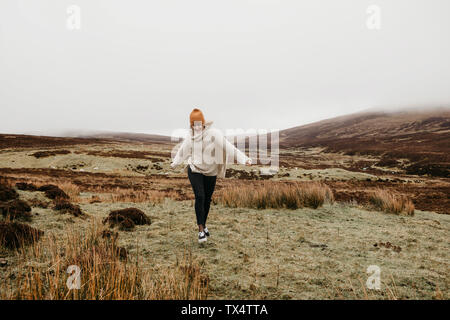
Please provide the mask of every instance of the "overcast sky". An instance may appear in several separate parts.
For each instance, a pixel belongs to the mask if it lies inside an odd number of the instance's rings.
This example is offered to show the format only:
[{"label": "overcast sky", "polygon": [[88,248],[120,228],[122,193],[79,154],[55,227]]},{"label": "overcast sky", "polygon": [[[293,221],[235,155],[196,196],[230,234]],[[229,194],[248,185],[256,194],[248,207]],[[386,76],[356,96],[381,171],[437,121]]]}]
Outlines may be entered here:
[{"label": "overcast sky", "polygon": [[[187,127],[189,112],[195,107],[202,109],[207,119],[214,121],[218,128],[249,128],[282,129],[373,107],[436,106],[450,104],[450,1],[446,0],[308,0],[163,0],[69,0],[0,0],[0,133],[50,132],[69,129],[88,129],[170,134],[176,128]],[[376,14],[366,12],[370,4],[380,8],[380,29],[371,29],[366,25],[369,18],[371,28],[377,25]],[[80,29],[71,29],[66,26],[76,27],[76,14],[66,12],[70,4],[80,7]]]}]

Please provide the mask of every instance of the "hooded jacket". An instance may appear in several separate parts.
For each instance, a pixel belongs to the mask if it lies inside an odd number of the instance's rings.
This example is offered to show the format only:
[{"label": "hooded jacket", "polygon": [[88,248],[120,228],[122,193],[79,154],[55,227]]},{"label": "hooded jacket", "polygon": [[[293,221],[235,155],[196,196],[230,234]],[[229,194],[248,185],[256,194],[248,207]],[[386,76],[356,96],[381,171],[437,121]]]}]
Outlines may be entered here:
[{"label": "hooded jacket", "polygon": [[172,169],[186,161],[192,172],[202,173],[207,176],[217,176],[220,178],[225,178],[226,164],[234,162],[235,154],[238,163],[245,164],[248,160],[251,164],[251,158],[248,157],[227,140],[220,131],[212,127],[212,120],[205,123],[204,130],[194,133],[191,129],[189,134],[181,144],[171,164]]}]

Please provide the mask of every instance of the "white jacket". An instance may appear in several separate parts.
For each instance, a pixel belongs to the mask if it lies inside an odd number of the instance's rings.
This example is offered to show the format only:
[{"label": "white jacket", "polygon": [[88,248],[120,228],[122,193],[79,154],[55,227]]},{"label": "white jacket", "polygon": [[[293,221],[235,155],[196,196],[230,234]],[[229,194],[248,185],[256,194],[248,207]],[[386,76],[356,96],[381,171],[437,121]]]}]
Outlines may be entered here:
[{"label": "white jacket", "polygon": [[211,128],[212,122],[205,122],[205,128],[199,133],[193,134],[191,129],[189,134],[181,144],[171,164],[172,169],[186,161],[193,172],[201,173],[207,176],[217,176],[221,178],[225,177],[226,163],[234,163],[234,156],[236,153],[237,162],[241,164],[251,163],[251,159],[229,142],[218,129]]}]

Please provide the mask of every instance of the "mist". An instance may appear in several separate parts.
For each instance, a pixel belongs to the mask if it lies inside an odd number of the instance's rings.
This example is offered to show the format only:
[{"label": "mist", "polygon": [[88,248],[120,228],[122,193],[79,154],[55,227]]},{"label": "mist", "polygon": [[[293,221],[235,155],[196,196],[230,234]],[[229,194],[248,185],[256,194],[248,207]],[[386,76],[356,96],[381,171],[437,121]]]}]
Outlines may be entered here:
[{"label": "mist", "polygon": [[[134,132],[170,135],[175,129],[188,127],[189,112],[197,106],[219,128],[283,129],[332,117],[374,108],[394,110],[411,106],[426,108],[450,105],[450,19],[450,1],[401,0],[379,1],[352,0],[294,1],[251,0],[213,1],[209,0],[137,1],[100,0],[96,1],[2,0],[0,8],[0,133],[49,133],[86,130]],[[368,8],[374,5],[378,8],[378,26],[369,27],[373,14]],[[75,13],[69,9],[72,5],[79,9],[78,27],[70,28]]]}]

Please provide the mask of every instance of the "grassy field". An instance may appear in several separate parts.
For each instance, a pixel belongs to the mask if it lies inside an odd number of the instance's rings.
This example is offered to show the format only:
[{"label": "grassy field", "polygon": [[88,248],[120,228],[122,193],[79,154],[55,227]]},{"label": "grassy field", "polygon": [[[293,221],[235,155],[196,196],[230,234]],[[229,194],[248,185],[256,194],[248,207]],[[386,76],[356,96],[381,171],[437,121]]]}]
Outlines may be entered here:
[{"label": "grassy field", "polygon": [[[192,191],[183,168],[169,170],[170,145],[153,144],[107,143],[52,147],[0,149],[0,174],[13,188],[16,182],[29,182],[41,186],[49,183],[57,185],[68,194],[70,203],[77,204],[85,215],[76,216],[53,209],[54,202],[41,191],[24,191],[15,189],[21,199],[31,205],[31,219],[25,223],[45,232],[43,237],[28,249],[13,250],[0,248],[0,298],[13,298],[19,283],[28,277],[28,285],[39,278],[43,287],[33,291],[37,298],[134,298],[153,299],[176,298],[241,299],[449,299],[450,244],[448,240],[450,216],[442,213],[448,213],[448,179],[408,175],[398,168],[381,168],[376,165],[379,158],[369,156],[359,157],[335,153],[324,153],[322,149],[282,150],[280,155],[283,165],[278,174],[268,179],[269,187],[294,183],[323,183],[333,192],[336,202],[327,202],[316,209],[310,208],[287,209],[279,208],[257,209],[243,205],[228,207],[218,200],[225,191],[231,188],[241,188],[247,192],[264,184],[267,179],[259,174],[259,166],[245,167],[231,166],[226,179],[219,180],[207,224],[212,236],[205,244],[198,245]],[[119,295],[104,294],[99,283],[91,295],[66,293],[65,284],[67,264],[87,252],[77,250],[71,241],[92,246],[95,250],[109,250],[98,235],[110,229],[102,221],[111,211],[130,207],[141,209],[151,220],[151,225],[137,225],[130,231],[111,229],[118,233],[117,246],[127,251],[127,260],[104,260],[118,267],[114,271],[123,276],[126,269],[136,275],[133,281],[125,277],[122,281],[131,289]],[[379,189],[411,198],[416,208],[414,215],[393,214],[375,210],[370,204],[370,193]],[[366,287],[367,269],[371,264],[380,267],[381,290],[371,290]],[[55,279],[55,263],[60,270],[59,289],[52,291],[49,279]],[[64,149],[61,154],[34,155],[38,151],[52,151]]]},{"label": "grassy field", "polygon": [[[199,246],[197,242],[192,201],[179,201],[167,200],[160,204],[144,203],[81,204],[82,211],[89,213],[88,218],[75,218],[69,215],[62,215],[51,209],[33,208],[34,217],[31,225],[45,231],[45,236],[63,240],[68,225],[80,230],[86,230],[97,221],[105,218],[110,210],[131,207],[136,207],[144,211],[152,220],[152,224],[147,226],[137,226],[134,232],[120,231],[119,245],[127,249],[130,261],[135,262],[139,259],[142,269],[150,274],[173,268],[187,253],[191,253],[193,258],[201,267],[201,272],[209,277],[208,298],[215,299],[417,299],[448,298],[449,243],[441,239],[447,239],[450,223],[450,217],[429,212],[418,212],[412,217],[407,217],[364,210],[353,206],[340,204],[326,205],[318,209],[271,209],[259,210],[243,208],[230,208],[219,205],[212,206],[208,223],[212,235],[208,242]],[[369,290],[364,286],[368,276],[366,270],[369,265],[378,265],[381,269],[381,290]],[[21,272],[17,267],[1,272],[3,280]],[[22,198],[43,197],[38,193],[20,191]],[[400,252],[379,244],[388,242],[401,248]],[[13,267],[21,257],[12,257],[4,252]],[[50,268],[49,263],[40,262],[35,265],[39,269]],[[27,261],[27,265],[32,265],[34,261]]]}]

